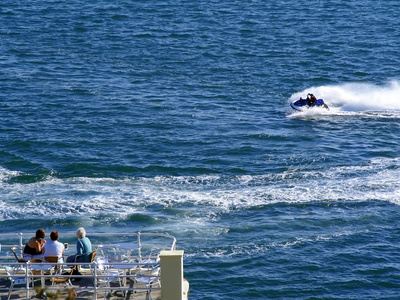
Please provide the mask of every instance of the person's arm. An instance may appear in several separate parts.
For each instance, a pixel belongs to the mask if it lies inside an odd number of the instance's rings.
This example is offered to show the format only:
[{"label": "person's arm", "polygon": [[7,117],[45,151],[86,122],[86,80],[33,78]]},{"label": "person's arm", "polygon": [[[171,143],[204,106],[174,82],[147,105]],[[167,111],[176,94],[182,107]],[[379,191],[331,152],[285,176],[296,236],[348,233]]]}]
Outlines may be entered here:
[{"label": "person's arm", "polygon": [[79,240],[78,239],[77,246],[77,255],[79,255],[83,254],[83,250],[84,248],[81,241]]},{"label": "person's arm", "polygon": [[39,253],[43,253],[44,251],[44,246],[46,242],[47,241],[43,240],[40,242],[36,240],[35,247],[36,251]]}]

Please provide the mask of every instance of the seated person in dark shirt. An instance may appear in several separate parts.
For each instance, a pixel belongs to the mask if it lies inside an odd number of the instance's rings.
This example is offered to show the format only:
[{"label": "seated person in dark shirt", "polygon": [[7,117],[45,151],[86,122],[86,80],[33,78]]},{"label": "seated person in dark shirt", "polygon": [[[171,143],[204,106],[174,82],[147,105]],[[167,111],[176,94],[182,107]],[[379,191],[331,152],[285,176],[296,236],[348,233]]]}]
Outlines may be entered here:
[{"label": "seated person in dark shirt", "polygon": [[308,106],[311,106],[316,103],[317,99],[313,94],[309,93],[307,96],[307,102]]},{"label": "seated person in dark shirt", "polygon": [[42,258],[43,256],[43,246],[45,245],[46,241],[44,240],[45,234],[44,230],[39,228],[36,232],[36,236],[29,239],[27,243],[24,248],[23,257],[25,260],[29,260],[37,258]]}]

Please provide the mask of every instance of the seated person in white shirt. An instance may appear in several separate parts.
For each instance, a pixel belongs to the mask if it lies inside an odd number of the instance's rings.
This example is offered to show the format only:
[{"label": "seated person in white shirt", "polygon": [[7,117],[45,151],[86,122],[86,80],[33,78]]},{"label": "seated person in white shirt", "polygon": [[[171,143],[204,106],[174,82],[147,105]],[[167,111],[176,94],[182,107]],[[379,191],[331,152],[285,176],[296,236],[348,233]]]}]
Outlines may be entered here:
[{"label": "seated person in white shirt", "polygon": [[61,263],[63,262],[63,257],[65,250],[64,244],[58,242],[58,239],[59,235],[57,231],[53,231],[52,233],[51,231],[50,237],[51,241],[49,241],[45,244],[44,251],[44,258],[47,256],[57,256],[58,258],[58,262]]}]

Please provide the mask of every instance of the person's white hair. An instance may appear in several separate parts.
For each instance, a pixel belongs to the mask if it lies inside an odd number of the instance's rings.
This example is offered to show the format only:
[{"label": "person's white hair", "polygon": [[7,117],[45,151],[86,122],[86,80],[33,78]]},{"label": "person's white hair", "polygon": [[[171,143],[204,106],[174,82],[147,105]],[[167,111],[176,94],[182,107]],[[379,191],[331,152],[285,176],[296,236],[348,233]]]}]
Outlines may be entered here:
[{"label": "person's white hair", "polygon": [[77,233],[76,233],[79,238],[81,239],[85,237],[86,237],[86,230],[82,227],[80,227],[77,231]]}]

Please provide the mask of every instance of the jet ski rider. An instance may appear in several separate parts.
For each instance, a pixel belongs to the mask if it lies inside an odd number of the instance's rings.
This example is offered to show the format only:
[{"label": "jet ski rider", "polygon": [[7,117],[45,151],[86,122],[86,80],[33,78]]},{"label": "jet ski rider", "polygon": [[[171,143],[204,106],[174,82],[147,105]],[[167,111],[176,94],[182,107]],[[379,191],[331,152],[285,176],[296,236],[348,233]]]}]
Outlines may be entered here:
[{"label": "jet ski rider", "polygon": [[313,105],[316,103],[317,99],[313,94],[309,93],[307,96],[306,101],[307,99],[307,105],[311,107]]}]

